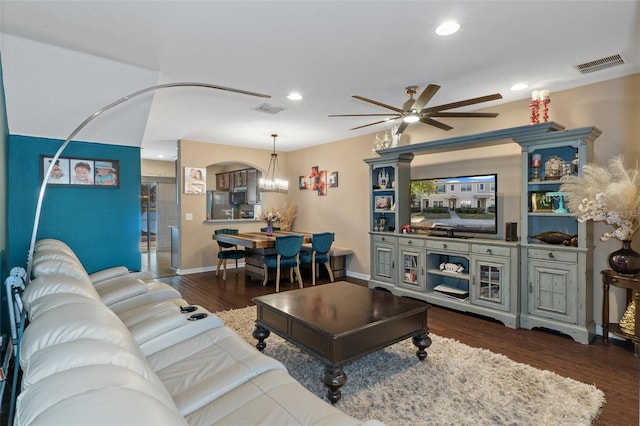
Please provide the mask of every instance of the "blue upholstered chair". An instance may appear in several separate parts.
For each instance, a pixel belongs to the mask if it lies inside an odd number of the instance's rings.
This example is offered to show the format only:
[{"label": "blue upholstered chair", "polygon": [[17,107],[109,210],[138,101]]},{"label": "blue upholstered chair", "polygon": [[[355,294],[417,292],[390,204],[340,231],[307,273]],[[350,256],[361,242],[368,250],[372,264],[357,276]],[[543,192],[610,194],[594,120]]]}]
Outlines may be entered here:
[{"label": "blue upholstered chair", "polygon": [[[238,272],[238,259],[244,258],[245,254],[244,250],[238,249],[236,245],[224,242],[217,241],[219,248],[218,255],[218,260],[216,272],[217,277],[221,266],[223,265],[223,279],[226,280],[227,261],[231,259],[235,260],[236,275]],[[219,229],[214,231],[215,235],[222,234],[238,234],[238,230],[226,228],[224,229]]]},{"label": "blue upholstered chair", "polygon": [[321,263],[325,265],[329,274],[331,282],[335,281],[333,275],[329,260],[330,260],[329,252],[333,241],[334,241],[334,233],[326,232],[322,233],[316,233],[312,235],[312,251],[302,251],[300,254],[300,262],[303,264],[310,264],[312,271],[312,282],[315,287],[316,273],[316,264]]},{"label": "blue upholstered chair", "polygon": [[267,255],[264,259],[264,277],[263,286],[266,285],[268,278],[268,268],[276,268],[276,292],[279,292],[279,286],[281,271],[282,268],[289,268],[290,276],[290,281],[293,282],[293,271],[295,271],[301,289],[303,286],[299,265],[299,256],[303,241],[303,235],[288,235],[276,237],[275,246],[276,254]]}]

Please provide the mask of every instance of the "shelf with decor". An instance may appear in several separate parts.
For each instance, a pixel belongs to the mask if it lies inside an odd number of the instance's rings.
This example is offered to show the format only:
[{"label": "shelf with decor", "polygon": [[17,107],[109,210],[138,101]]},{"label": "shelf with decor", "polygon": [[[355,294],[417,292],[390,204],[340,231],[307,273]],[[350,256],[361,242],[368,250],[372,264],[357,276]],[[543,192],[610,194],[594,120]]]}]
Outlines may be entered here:
[{"label": "shelf with decor", "polygon": [[522,202],[521,258],[523,267],[521,271],[521,305],[520,326],[529,329],[540,327],[558,331],[567,334],[580,343],[589,343],[595,334],[595,324],[593,316],[592,259],[593,254],[592,239],[592,223],[579,223],[567,208],[564,197],[560,190],[563,176],[581,174],[582,166],[593,161],[594,142],[602,132],[594,126],[514,139],[521,146],[522,186]]}]

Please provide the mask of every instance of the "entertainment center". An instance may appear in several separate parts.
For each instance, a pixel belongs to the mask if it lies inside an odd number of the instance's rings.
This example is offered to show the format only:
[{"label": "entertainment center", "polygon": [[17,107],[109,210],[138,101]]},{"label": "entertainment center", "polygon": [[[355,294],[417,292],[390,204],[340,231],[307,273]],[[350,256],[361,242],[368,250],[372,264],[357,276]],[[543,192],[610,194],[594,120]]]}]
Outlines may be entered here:
[{"label": "entertainment center", "polygon": [[[580,223],[564,209],[560,189],[563,164],[568,164],[566,173],[579,173],[583,165],[593,161],[593,143],[601,133],[596,127],[588,127],[568,130],[554,122],[536,124],[403,146],[377,151],[380,157],[364,160],[370,167],[370,204],[371,276],[368,287],[386,289],[394,294],[421,299],[436,305],[493,318],[512,328],[545,328],[561,332],[584,344],[589,343],[596,333],[593,316],[592,223]],[[520,220],[521,224],[521,241],[509,241],[488,237],[479,238],[477,233],[435,223],[418,231],[411,225],[411,163],[415,155],[495,145],[516,142],[521,148]],[[550,231],[561,232],[573,237],[574,245],[548,244],[533,237]],[[505,226],[494,198],[498,226]],[[433,192],[455,190],[452,186],[428,190]],[[476,203],[488,211],[489,207],[484,199]],[[454,202],[443,205],[453,211]],[[546,161],[547,169],[540,172]]]}]

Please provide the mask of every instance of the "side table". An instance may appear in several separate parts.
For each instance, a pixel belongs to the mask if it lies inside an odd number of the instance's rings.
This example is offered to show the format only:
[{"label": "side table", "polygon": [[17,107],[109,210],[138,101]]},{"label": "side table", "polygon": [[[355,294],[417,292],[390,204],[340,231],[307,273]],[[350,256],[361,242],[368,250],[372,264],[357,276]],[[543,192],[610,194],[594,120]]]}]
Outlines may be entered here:
[{"label": "side table", "polygon": [[[609,332],[620,337],[633,341],[634,347],[635,357],[640,358],[640,274],[631,276],[627,275],[621,275],[611,270],[602,270],[603,284],[603,316],[602,320],[603,336],[604,343],[608,343]],[[626,307],[634,299],[636,307],[634,322],[634,334],[627,333],[621,329],[619,323],[609,323],[609,286],[625,288],[627,290]]]}]

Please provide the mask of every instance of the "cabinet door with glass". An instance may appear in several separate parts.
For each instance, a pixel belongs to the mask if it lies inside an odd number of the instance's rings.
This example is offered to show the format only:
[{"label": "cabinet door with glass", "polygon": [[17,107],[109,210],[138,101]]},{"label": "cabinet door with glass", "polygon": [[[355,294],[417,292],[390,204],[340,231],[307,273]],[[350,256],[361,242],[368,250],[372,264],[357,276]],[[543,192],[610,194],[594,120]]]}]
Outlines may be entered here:
[{"label": "cabinet door with glass", "polygon": [[[399,238],[399,260],[400,264],[399,273],[399,286],[405,288],[422,292],[426,291],[425,259],[426,255],[424,244],[406,245],[402,245],[404,238]],[[409,241],[414,243],[414,240]]]},{"label": "cabinet door with glass", "polygon": [[510,265],[511,260],[508,258],[503,258],[496,256],[472,255],[472,274],[471,303],[477,305],[505,311],[510,311],[510,293],[509,289]]}]

